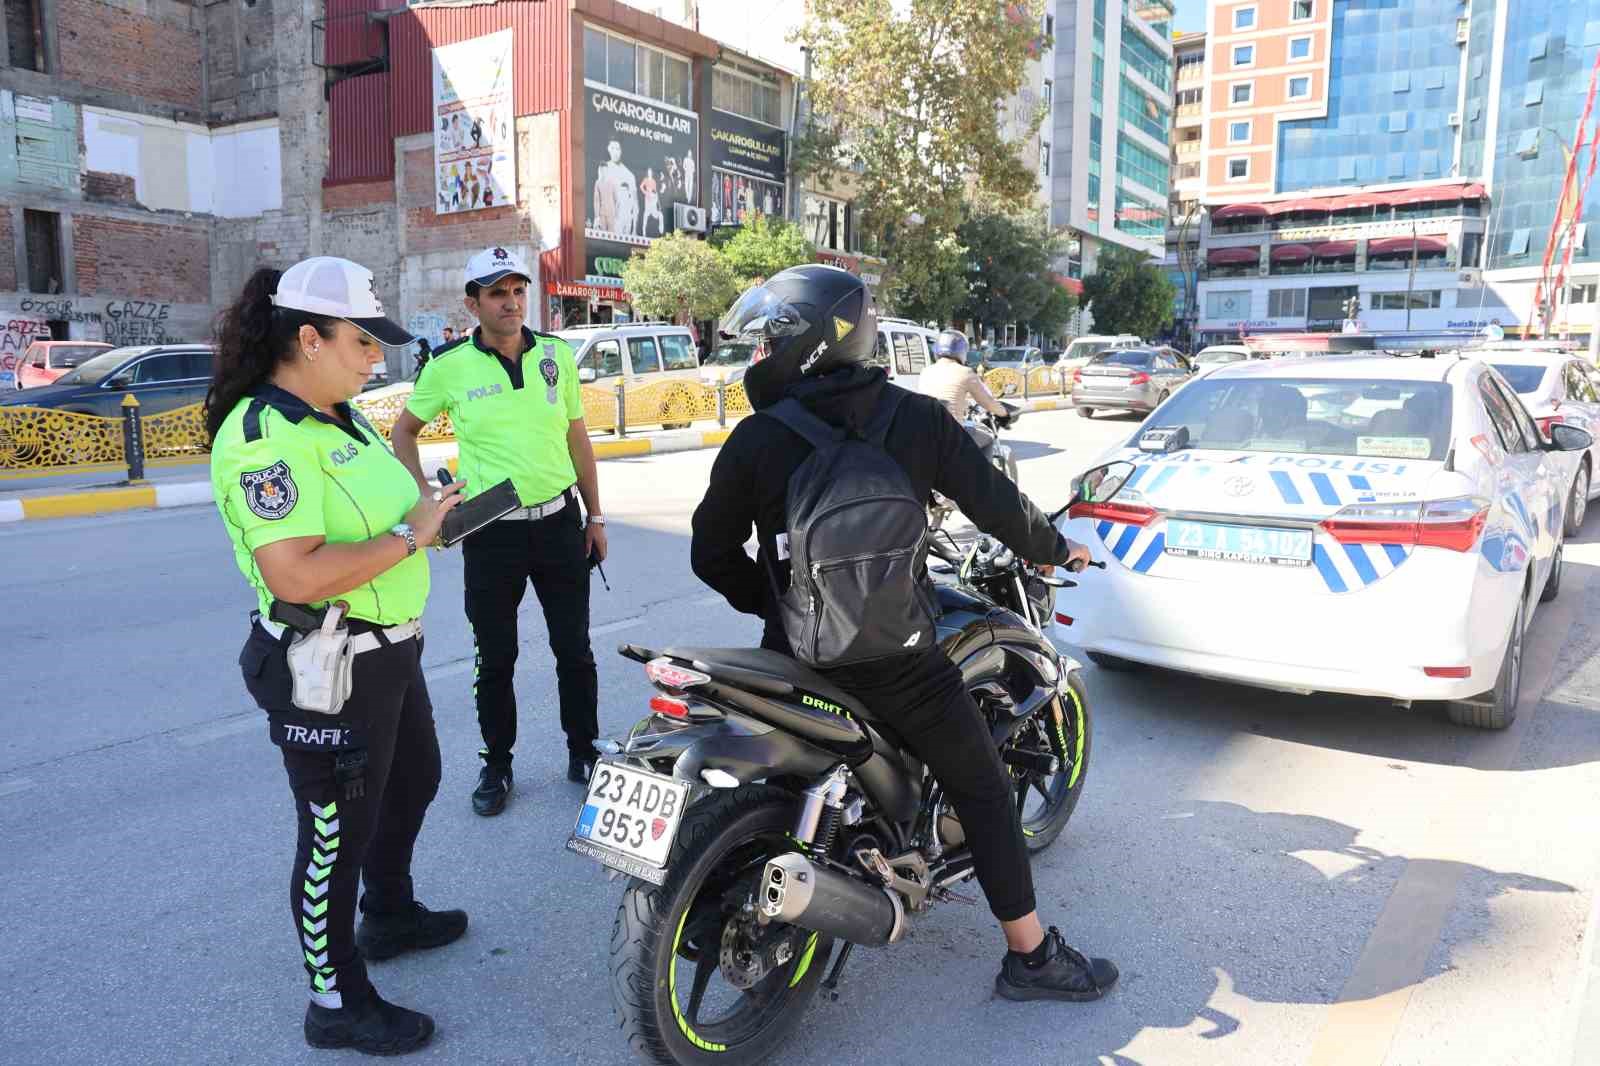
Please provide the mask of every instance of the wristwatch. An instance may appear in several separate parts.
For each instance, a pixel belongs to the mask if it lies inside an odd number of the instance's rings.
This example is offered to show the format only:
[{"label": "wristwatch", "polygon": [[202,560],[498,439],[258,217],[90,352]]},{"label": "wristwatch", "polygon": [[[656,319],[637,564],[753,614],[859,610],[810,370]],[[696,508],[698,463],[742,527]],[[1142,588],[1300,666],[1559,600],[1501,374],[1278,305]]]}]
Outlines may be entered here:
[{"label": "wristwatch", "polygon": [[591,514],[586,517],[586,525],[598,525],[602,526],[606,524],[606,520],[603,515]]},{"label": "wristwatch", "polygon": [[412,528],[409,524],[403,522],[395,525],[388,532],[392,535],[403,538],[407,547],[407,558],[416,553],[418,546],[415,534]]}]

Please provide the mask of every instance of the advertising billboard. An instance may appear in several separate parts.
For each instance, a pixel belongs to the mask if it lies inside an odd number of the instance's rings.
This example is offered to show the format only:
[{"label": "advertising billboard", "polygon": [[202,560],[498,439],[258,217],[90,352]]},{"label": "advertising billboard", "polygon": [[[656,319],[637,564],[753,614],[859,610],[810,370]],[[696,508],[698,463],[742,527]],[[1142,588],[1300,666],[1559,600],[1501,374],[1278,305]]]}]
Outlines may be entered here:
[{"label": "advertising billboard", "polygon": [[435,169],[436,215],[486,209],[516,203],[516,170],[514,152],[513,31],[508,30],[433,49],[433,124]]}]

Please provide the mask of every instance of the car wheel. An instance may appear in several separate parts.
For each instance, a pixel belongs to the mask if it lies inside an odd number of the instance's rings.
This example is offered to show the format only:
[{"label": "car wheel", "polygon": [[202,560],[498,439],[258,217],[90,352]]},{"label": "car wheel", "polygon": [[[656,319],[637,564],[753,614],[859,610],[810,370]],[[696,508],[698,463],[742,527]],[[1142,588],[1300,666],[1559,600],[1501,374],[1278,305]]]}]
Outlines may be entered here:
[{"label": "car wheel", "polygon": [[1564,566],[1564,549],[1565,537],[1558,545],[1553,559],[1551,572],[1541,593],[1540,602],[1547,603],[1556,599],[1559,593]]},{"label": "car wheel", "polygon": [[1076,408],[1079,415],[1084,418],[1093,418],[1094,412],[1093,408],[1080,406]]},{"label": "car wheel", "polygon": [[1572,486],[1567,508],[1565,523],[1565,531],[1568,536],[1579,535],[1586,513],[1592,476],[1587,456],[1580,464]]},{"label": "car wheel", "polygon": [[1157,408],[1166,403],[1170,396],[1170,392],[1164,391],[1158,395],[1155,405]]},{"label": "car wheel", "polygon": [[1448,713],[1451,721],[1458,725],[1481,729],[1506,729],[1515,719],[1519,698],[1526,617],[1526,595],[1519,600],[1505,654],[1494,688],[1473,701],[1460,701],[1449,704]]},{"label": "car wheel", "polygon": [[1091,651],[1086,654],[1089,660],[1097,666],[1108,671],[1119,672],[1130,672],[1142,669],[1142,664],[1105,653]]}]

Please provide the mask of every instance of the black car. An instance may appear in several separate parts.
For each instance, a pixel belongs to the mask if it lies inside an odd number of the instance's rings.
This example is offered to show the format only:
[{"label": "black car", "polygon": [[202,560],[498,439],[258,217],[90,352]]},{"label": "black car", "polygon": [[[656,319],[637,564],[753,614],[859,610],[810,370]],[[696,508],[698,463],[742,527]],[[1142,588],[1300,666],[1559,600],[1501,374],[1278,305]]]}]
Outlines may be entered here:
[{"label": "black car", "polygon": [[153,415],[202,401],[212,376],[213,349],[208,345],[187,344],[116,348],[89,359],[49,385],[2,395],[0,406],[40,407],[107,417],[120,417],[122,397],[130,393],[138,398],[143,416]]}]

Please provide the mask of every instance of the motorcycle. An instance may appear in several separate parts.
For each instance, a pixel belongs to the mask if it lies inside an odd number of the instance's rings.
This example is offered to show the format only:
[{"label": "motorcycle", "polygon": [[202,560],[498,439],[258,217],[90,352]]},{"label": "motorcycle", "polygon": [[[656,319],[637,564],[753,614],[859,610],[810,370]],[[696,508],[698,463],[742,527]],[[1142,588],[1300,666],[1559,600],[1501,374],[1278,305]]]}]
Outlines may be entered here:
[{"label": "motorcycle", "polygon": [[[975,404],[969,405],[968,416],[963,425],[979,445],[992,465],[1015,483],[1017,479],[1017,462],[1010,447],[1000,442],[1000,429],[1013,427],[1023,411],[1019,406],[1000,401],[1008,413],[1003,420]],[[929,523],[932,530],[937,531],[957,508],[953,502],[935,491],[929,504]]]},{"label": "motorcycle", "polygon": [[[781,1048],[821,987],[833,994],[853,947],[891,945],[903,936],[908,920],[945,901],[977,902],[954,891],[975,872],[961,823],[924,767],[868,709],[818,673],[787,656],[762,649],[622,647],[618,653],[642,665],[655,690],[648,715],[620,741],[606,739],[568,848],[628,876],[611,937],[609,967],[614,1008],[630,1045],[647,1060],[681,1065],[758,1063]],[[1013,781],[1019,818],[1030,854],[1057,840],[1083,793],[1093,731],[1080,664],[1058,652],[1043,632],[1050,619],[1027,592],[1031,580],[1066,589],[1077,583],[1057,574],[1046,575],[985,537],[960,552],[952,538],[930,535],[930,566],[943,616],[937,622],[939,644],[961,670]],[[1126,462],[1095,468],[1076,481],[1071,505],[1112,499],[1135,467]]]}]

